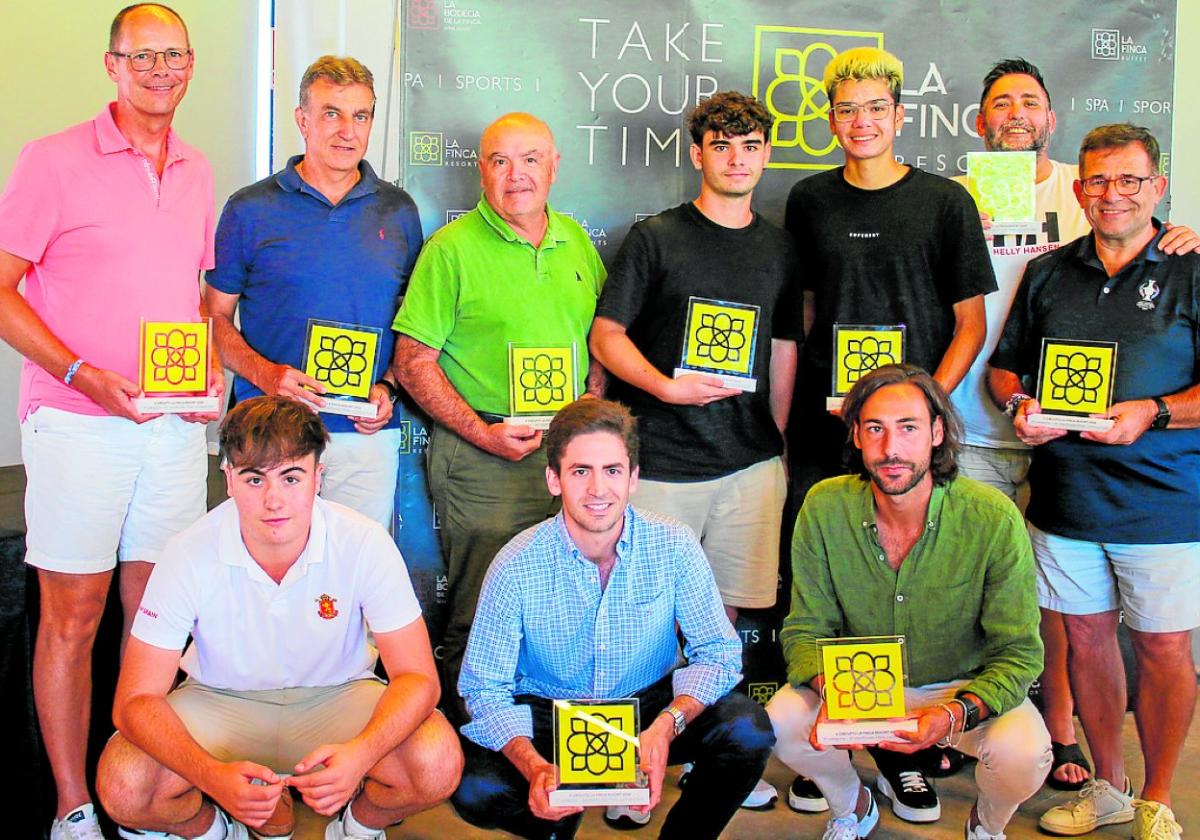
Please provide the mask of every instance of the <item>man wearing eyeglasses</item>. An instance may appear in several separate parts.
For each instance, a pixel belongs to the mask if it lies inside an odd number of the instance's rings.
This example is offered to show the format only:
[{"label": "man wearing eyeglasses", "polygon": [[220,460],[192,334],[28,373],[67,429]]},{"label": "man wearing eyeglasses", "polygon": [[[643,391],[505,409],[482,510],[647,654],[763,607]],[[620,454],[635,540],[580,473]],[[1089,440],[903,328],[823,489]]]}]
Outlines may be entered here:
[{"label": "man wearing eyeglasses", "polygon": [[[193,58],[185,23],[172,9],[153,3],[123,8],[114,19],[104,63],[118,95],[92,120],[28,144],[23,150],[0,201],[0,336],[25,357],[20,385],[22,456],[26,469],[27,563],[38,569],[41,613],[33,665],[34,699],[58,795],[51,839],[100,838],[85,775],[93,642],[118,558],[122,562],[119,581],[126,633],[153,565],[167,539],[205,513],[207,464],[204,426],[215,414],[147,415],[136,410],[140,322],[194,322],[201,314],[198,273],[213,264],[213,185],[208,161],[171,131],[172,118],[193,74]],[[208,386],[211,396],[222,392],[221,369],[214,357]]]},{"label": "man wearing eyeglasses", "polygon": [[[1196,682],[1190,644],[1191,629],[1200,624],[1200,482],[1200,385],[1195,384],[1200,342],[1200,256],[1190,254],[1167,259],[1162,252],[1163,225],[1151,216],[1168,185],[1158,170],[1159,145],[1149,130],[1127,124],[1098,127],[1083,139],[1075,193],[1093,232],[1029,263],[987,374],[994,399],[1013,407],[1015,434],[1034,449],[1030,478],[1029,530],[1039,568],[1039,606],[1063,614],[1070,651],[1068,668],[1080,718],[1095,764],[1095,774],[1072,803],[1050,809],[1040,818],[1043,830],[1077,836],[1103,825],[1134,821],[1135,838],[1178,838],[1181,830],[1171,811],[1170,784],[1195,704]],[[1029,423],[1042,409],[1031,393],[1044,338],[1118,342],[1111,429],[1076,433]],[[1138,678],[1136,710],[1147,774],[1141,798],[1135,799],[1124,765],[1121,738],[1126,686],[1116,633],[1120,610],[1132,635]]]},{"label": "man wearing eyeglasses", "polygon": [[[978,215],[970,195],[960,185],[897,162],[893,145],[904,120],[904,106],[899,101],[904,71],[898,58],[880,49],[863,47],[840,53],[827,66],[823,83],[830,103],[829,127],[845,152],[845,166],[798,181],[789,194],[785,223],[808,270],[803,274],[806,335],[790,437],[793,501],[797,505],[816,481],[845,472],[843,455],[848,433],[840,418],[826,409],[826,398],[832,393],[834,325],[906,325],[903,360],[930,371],[946,392],[952,392],[977,356],[986,335],[983,295],[997,289]],[[929,822],[941,816],[937,796],[914,764],[880,751],[878,756],[895,813],[910,821]],[[800,779],[789,792],[789,803],[798,810],[821,811],[828,806],[816,787]]]},{"label": "man wearing eyeglasses", "polygon": [[[206,275],[205,299],[213,315],[216,341],[226,364],[238,375],[233,387],[238,401],[265,393],[287,396],[317,411],[326,407],[323,383],[304,372],[311,318],[378,331],[378,361],[363,373],[377,415],[353,419],[328,412],[321,415],[332,436],[325,457],[321,497],[347,505],[392,530],[401,427],[391,408],[397,391],[389,369],[394,340],[390,324],[423,240],[417,207],[406,191],[379,179],[365,158],[376,102],[372,72],[354,58],[325,55],[313,62],[302,76],[294,119],[305,141],[305,154],[292,157],[281,171],[232,195],[221,216],[216,235],[216,267]],[[234,324],[235,309],[240,313],[240,328]]]}]

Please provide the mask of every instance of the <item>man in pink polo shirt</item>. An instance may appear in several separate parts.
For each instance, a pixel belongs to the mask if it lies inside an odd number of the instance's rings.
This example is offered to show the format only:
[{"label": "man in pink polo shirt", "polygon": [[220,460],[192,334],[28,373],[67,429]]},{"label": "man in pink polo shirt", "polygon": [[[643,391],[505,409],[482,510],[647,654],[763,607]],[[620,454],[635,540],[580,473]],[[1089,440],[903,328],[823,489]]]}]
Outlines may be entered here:
[{"label": "man in pink polo shirt", "polygon": [[[20,383],[22,453],[27,473],[26,514],[28,529],[26,562],[38,568],[41,610],[33,668],[35,704],[57,788],[57,810],[50,840],[102,837],[92,809],[84,767],[89,715],[91,648],[117,559],[121,559],[120,590],[127,630],[164,541],[205,513],[207,463],[204,425],[214,414],[144,415],[136,411],[140,321],[195,321],[200,314],[198,271],[213,267],[213,199],[211,169],[204,157],[171,132],[172,117],[194,71],[186,24],[172,9],[154,3],[124,8],[114,20],[104,64],[118,96],[92,120],[26,145],[0,199],[0,337],[25,356]],[[213,363],[208,387],[213,395],[222,391],[220,365]]]}]

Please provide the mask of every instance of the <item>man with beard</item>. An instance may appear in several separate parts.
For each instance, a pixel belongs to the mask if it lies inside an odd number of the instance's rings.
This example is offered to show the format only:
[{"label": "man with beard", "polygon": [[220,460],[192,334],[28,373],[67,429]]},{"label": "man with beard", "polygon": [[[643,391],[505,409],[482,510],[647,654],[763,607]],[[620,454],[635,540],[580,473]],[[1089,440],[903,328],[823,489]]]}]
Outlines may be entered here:
[{"label": "man with beard", "polygon": [[815,485],[804,502],[794,533],[792,608],[780,634],[788,670],[788,683],[768,704],[781,761],[813,780],[828,802],[832,815],[825,833],[826,840],[851,840],[869,835],[879,820],[878,808],[856,774],[846,751],[826,749],[815,738],[816,723],[826,720],[818,638],[904,635],[907,655],[906,705],[919,724],[916,732],[896,732],[894,741],[879,743],[882,752],[910,753],[947,742],[970,756],[988,755],[975,769],[980,794],[965,826],[968,840],[999,837],[1018,806],[1039,789],[1051,762],[1049,734],[1026,692],[1042,666],[1032,553],[1020,513],[997,490],[956,474],[961,425],[943,388],[928,374],[913,365],[885,366],[861,378],[846,398],[842,415],[852,437],[857,474],[832,478]]}]

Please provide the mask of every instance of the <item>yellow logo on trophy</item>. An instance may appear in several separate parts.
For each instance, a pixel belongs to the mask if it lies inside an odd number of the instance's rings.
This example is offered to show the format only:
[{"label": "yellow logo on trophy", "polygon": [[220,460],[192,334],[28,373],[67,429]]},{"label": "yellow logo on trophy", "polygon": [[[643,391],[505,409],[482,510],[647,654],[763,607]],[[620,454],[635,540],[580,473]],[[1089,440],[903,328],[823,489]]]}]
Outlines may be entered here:
[{"label": "yellow logo on trophy", "polygon": [[510,416],[505,418],[505,422],[546,430],[558,410],[574,401],[578,394],[578,382],[575,363],[576,345],[533,347],[510,342],[508,350],[509,360],[509,390]]},{"label": "yellow logo on trophy", "polygon": [[881,366],[903,363],[906,328],[904,325],[862,325],[834,324],[833,356],[834,360],[832,395],[827,400],[827,410],[840,409],[846,395],[861,377]]},{"label": "yellow logo on trophy", "polygon": [[1089,416],[1108,412],[1113,392],[1118,344],[1111,342],[1055,339],[1044,338],[1038,377],[1037,397],[1042,413],[1028,415],[1027,420],[1031,425],[1074,430],[1105,430],[1113,426],[1113,418]]},{"label": "yellow logo on trophy", "polygon": [[549,795],[551,805],[647,804],[649,800],[648,780],[639,768],[639,705],[636,697],[605,701],[581,700],[555,700],[553,706],[554,745],[559,787]]},{"label": "yellow logo on trophy", "polygon": [[369,401],[371,388],[374,382],[381,341],[381,330],[357,325],[309,319],[304,358],[304,372],[322,384],[326,391],[321,395],[325,404],[320,411],[355,417],[373,418],[377,416],[377,406]]},{"label": "yellow logo on trophy", "polygon": [[917,720],[906,718],[905,690],[904,638],[900,636],[879,637],[852,637],[818,640],[822,661],[826,709],[829,720],[818,725],[818,739],[824,744],[872,744],[894,739],[895,731],[916,731]]},{"label": "yellow logo on trophy", "polygon": [[757,389],[754,367],[760,311],[758,306],[694,297],[689,298],[684,340],[680,363],[673,373],[675,378],[688,374],[708,374],[721,379],[723,387],[751,392]]},{"label": "yellow logo on trophy", "polygon": [[215,412],[219,409],[217,397],[207,395],[210,352],[211,322],[205,320],[197,322],[165,322],[143,321],[141,327],[139,363],[139,384],[144,395],[134,400],[135,407],[141,414]]}]

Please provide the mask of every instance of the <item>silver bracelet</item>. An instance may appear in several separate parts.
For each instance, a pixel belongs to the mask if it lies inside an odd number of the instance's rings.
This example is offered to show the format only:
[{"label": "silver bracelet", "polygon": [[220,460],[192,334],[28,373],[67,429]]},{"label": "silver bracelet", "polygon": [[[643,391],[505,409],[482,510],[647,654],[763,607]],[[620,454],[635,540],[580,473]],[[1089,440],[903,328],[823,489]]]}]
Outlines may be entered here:
[{"label": "silver bracelet", "polygon": [[947,704],[939,704],[939,708],[945,710],[949,717],[950,725],[947,735],[937,743],[938,746],[944,748],[953,748],[952,738],[956,717],[951,707]]},{"label": "silver bracelet", "polygon": [[64,384],[71,385],[72,380],[78,371],[85,363],[82,358],[78,358],[69,367],[63,379]]}]

